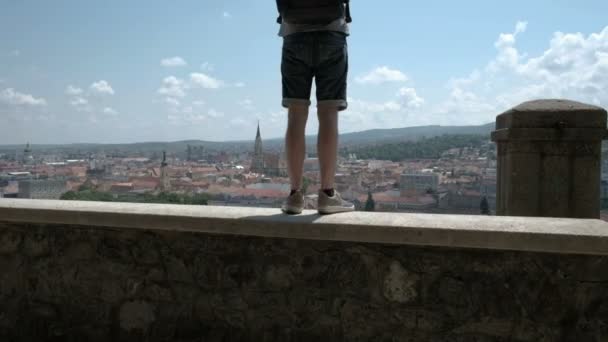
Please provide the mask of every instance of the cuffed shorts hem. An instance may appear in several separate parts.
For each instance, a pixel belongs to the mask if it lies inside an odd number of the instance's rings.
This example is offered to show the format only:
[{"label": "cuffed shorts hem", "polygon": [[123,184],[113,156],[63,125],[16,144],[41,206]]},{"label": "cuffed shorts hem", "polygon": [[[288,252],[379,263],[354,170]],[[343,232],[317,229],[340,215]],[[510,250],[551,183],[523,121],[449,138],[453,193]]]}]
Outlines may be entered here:
[{"label": "cuffed shorts hem", "polygon": [[318,109],[320,107],[328,107],[337,108],[339,112],[340,111],[343,111],[347,109],[348,105],[347,101],[345,100],[320,100],[322,101],[318,101],[317,105]]},{"label": "cuffed shorts hem", "polygon": [[285,108],[289,108],[289,106],[293,105],[297,105],[309,107],[311,105],[311,101],[310,100],[300,99],[290,98],[286,98],[282,100],[282,106]]}]

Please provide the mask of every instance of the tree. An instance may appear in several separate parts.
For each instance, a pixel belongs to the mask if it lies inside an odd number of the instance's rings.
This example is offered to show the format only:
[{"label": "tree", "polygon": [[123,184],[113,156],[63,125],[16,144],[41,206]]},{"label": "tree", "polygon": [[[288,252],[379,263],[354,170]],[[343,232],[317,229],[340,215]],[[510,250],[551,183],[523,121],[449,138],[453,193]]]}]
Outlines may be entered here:
[{"label": "tree", "polygon": [[480,206],[481,214],[484,215],[490,215],[491,213],[490,214],[489,204],[487,198],[484,196],[481,201]]},{"label": "tree", "polygon": [[368,196],[367,201],[366,201],[364,210],[370,212],[375,211],[375,202],[373,199],[371,191],[369,193],[368,191]]}]

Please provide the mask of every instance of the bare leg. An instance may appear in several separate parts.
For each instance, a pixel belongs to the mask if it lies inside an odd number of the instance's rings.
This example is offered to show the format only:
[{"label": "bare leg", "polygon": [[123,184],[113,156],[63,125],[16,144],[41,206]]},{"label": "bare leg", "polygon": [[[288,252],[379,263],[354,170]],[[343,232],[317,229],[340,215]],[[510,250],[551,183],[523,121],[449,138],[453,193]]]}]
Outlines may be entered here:
[{"label": "bare leg", "polygon": [[290,105],[288,112],[288,122],[286,136],[286,153],[288,165],[288,172],[291,184],[291,189],[301,189],[302,185],[303,165],[306,152],[305,131],[308,114],[308,106],[296,105]]},{"label": "bare leg", "polygon": [[321,189],[330,189],[334,188],[334,181],[336,169],[338,140],[338,109],[332,106],[333,107],[318,107],[318,113],[319,127],[317,147],[320,165],[321,181]]}]

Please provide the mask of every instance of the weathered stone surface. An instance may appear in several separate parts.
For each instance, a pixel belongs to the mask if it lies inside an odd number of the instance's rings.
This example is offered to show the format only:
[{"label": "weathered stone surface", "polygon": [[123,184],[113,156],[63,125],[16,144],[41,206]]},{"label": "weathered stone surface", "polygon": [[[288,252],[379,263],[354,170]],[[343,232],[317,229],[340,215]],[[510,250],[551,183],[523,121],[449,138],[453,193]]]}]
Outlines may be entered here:
[{"label": "weathered stone surface", "polygon": [[[213,259],[221,255],[225,258],[225,247],[220,241],[210,240],[199,246],[191,246],[178,240],[168,245],[166,241],[183,232],[278,238],[294,241],[301,239],[317,241],[317,248],[325,249],[330,247],[318,241],[334,241],[389,244],[397,246],[415,245],[460,248],[473,248],[573,254],[608,255],[608,223],[600,220],[583,220],[556,218],[522,217],[496,217],[473,215],[446,215],[354,212],[337,215],[320,216],[314,211],[308,210],[296,217],[277,214],[277,209],[122,203],[0,199],[0,220],[7,222],[68,225],[88,224],[110,228],[123,233],[124,241],[103,237],[94,229],[85,228],[72,232],[72,236],[57,234],[53,236],[52,246],[62,245],[63,240],[77,236],[97,237],[103,240],[96,251],[99,256],[111,260],[129,259],[133,261],[129,267],[144,267],[151,270],[158,262],[160,256],[178,252],[180,257],[192,257],[191,262],[203,272],[195,272],[193,280],[201,286],[215,286],[226,277],[233,277],[234,285],[247,280],[251,260],[242,257],[241,251],[234,251],[230,263],[215,267]],[[577,193],[577,182],[584,183],[596,171],[594,162],[583,155],[574,172],[579,172],[587,166],[587,176],[572,178]],[[303,267],[327,267],[324,260],[315,260],[315,250],[299,259]],[[499,193],[504,193],[506,177],[500,175],[506,172],[506,162],[499,165]],[[252,252],[263,253],[266,246],[249,246]],[[503,156],[507,150],[503,144],[498,144],[499,156]],[[155,234],[145,234],[135,238],[141,231],[152,230]],[[200,263],[197,251],[207,251]],[[580,186],[587,192],[600,190]],[[522,188],[533,186],[535,182],[528,182]],[[146,248],[150,254],[144,257],[142,253]],[[284,246],[286,254],[292,246]],[[0,232],[4,225],[0,221]],[[587,202],[581,201],[584,207]]]},{"label": "weathered stone surface", "polygon": [[538,100],[524,103],[498,116],[496,120],[496,131],[492,133],[492,138],[498,145],[498,159],[497,214],[508,216],[560,217],[583,218],[600,218],[600,187],[601,143],[607,136],[607,112],[602,108],[572,101],[562,100]]},{"label": "weathered stone surface", "polygon": [[[578,255],[403,246],[368,243],[322,241],[215,235],[185,232],[172,234],[150,231],[124,231],[99,227],[17,224],[2,224],[1,235],[21,236],[21,241],[49,241],[49,249],[34,255],[23,248],[6,248],[11,253],[0,255],[0,341],[7,341],[312,341],[604,341],[608,339],[608,256]],[[158,250],[142,260],[132,252],[139,240]]]},{"label": "weathered stone surface", "polygon": [[32,236],[28,235],[24,242],[24,250],[25,254],[34,257],[39,257],[47,255],[50,253],[50,243],[47,237],[43,234],[36,234]]},{"label": "weathered stone surface", "polygon": [[525,102],[505,112],[497,117],[496,126],[497,130],[505,128],[554,128],[558,125],[567,128],[606,128],[606,123],[607,115],[606,110],[600,107],[574,101],[559,99],[548,99],[544,100],[537,100]]},{"label": "weathered stone surface", "polygon": [[22,241],[22,237],[20,234],[13,231],[0,231],[0,255],[5,254],[10,254],[15,253],[18,249]]},{"label": "weathered stone surface", "polygon": [[410,273],[402,267],[402,265],[397,261],[390,262],[388,273],[384,279],[384,296],[390,301],[401,303],[407,303],[416,300],[417,296],[418,277]]},{"label": "weathered stone surface", "polygon": [[120,327],[128,332],[135,330],[138,330],[143,332],[147,332],[150,326],[155,320],[155,307],[149,303],[141,301],[134,301],[132,302],[128,302],[122,305],[119,313]]}]

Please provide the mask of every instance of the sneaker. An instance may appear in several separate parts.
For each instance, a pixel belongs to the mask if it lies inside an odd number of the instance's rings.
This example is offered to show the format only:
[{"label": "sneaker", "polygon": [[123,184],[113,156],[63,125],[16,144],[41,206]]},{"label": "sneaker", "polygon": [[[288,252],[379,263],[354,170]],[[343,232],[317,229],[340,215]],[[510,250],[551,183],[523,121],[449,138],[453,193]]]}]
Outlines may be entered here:
[{"label": "sneaker", "polygon": [[322,215],[339,213],[346,212],[351,212],[355,210],[354,204],[342,199],[340,194],[334,190],[334,196],[332,197],[329,196],[324,192],[320,189],[318,197],[318,212]]},{"label": "sneaker", "polygon": [[301,191],[297,191],[292,195],[288,196],[281,209],[283,213],[290,215],[294,215],[301,214],[303,210],[304,204],[304,197]]}]

